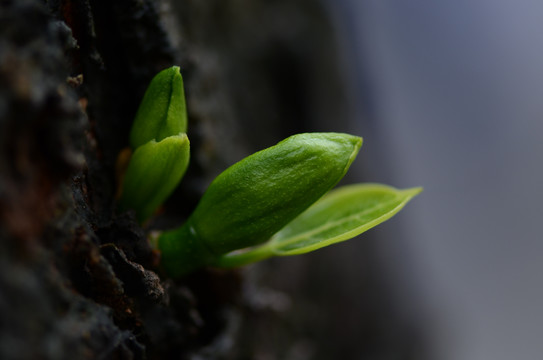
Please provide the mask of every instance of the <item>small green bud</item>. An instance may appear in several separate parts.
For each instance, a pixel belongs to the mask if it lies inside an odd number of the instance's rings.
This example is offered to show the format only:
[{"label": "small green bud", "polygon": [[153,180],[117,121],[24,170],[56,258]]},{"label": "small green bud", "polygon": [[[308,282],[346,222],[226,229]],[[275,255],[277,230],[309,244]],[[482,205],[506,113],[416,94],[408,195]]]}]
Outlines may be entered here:
[{"label": "small green bud", "polygon": [[187,132],[187,118],[185,98],[183,84],[183,80],[178,66],[174,66],[160,72],[153,78],[146,91],[135,118],[130,135],[130,144],[133,149],[145,144],[151,140],[159,142],[167,137]]},{"label": "small green bud", "polygon": [[142,222],[152,215],[155,211],[175,189],[184,175],[189,163],[189,141],[186,134],[168,137],[159,142],[152,140],[137,148],[131,158],[124,179],[122,191],[119,203],[122,210],[135,209],[138,222]]},{"label": "small green bud", "polygon": [[256,153],[233,165],[218,176],[209,187],[194,212],[180,229],[163,233],[158,239],[158,246],[162,253],[162,264],[171,275],[177,276],[208,264],[223,254],[263,243],[332,188],[345,174],[358,152],[362,143],[362,139],[353,135],[334,133],[309,133],[292,136],[274,146]]},{"label": "small green bud", "polygon": [[[187,129],[187,117],[182,78],[178,67],[174,66],[162,71],[153,78],[144,96],[137,113],[131,130],[130,139],[131,146],[134,151],[130,159],[125,173],[119,176],[121,183],[119,191],[119,206],[121,210],[135,209],[138,222],[143,223],[171,194],[178,185],[188,166],[189,160],[189,141],[185,133]],[[119,164],[126,163],[126,154],[122,152],[122,156],[125,160],[120,159]]]}]

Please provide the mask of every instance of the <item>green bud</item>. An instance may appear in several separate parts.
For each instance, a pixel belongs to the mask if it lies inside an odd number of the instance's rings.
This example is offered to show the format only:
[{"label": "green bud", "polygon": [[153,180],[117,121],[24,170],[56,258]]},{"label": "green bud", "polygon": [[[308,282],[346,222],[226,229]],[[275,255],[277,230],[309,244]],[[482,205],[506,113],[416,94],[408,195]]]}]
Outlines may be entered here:
[{"label": "green bud", "polygon": [[122,191],[119,201],[121,210],[135,209],[138,222],[142,222],[152,215],[157,208],[171,195],[181,180],[188,166],[189,160],[189,141],[186,134],[168,137],[159,142],[152,140],[137,148],[131,158],[124,179]]},{"label": "green bud", "polygon": [[185,133],[187,129],[187,117],[182,78],[178,67],[174,66],[162,71],[153,78],[140,105],[133,124],[130,136],[131,147],[135,151],[130,159],[125,173],[121,177],[119,205],[121,210],[135,209],[138,222],[144,222],[166,199],[178,185],[188,166],[189,160],[189,141]]},{"label": "green bud", "polygon": [[162,253],[162,264],[171,275],[177,276],[208,264],[223,254],[263,243],[332,188],[345,174],[358,152],[362,143],[362,139],[353,135],[334,133],[309,133],[292,136],[274,146],[256,153],[231,166],[216,178],[209,187],[195,210],[184,225],[179,229],[163,233],[158,240],[158,246]]},{"label": "green bud", "polygon": [[159,142],[167,137],[176,135],[187,132],[187,118],[185,98],[183,84],[183,80],[178,66],[174,66],[158,73],[152,80],[144,95],[143,99],[137,112],[130,135],[130,144],[133,149],[145,144],[151,140]]}]

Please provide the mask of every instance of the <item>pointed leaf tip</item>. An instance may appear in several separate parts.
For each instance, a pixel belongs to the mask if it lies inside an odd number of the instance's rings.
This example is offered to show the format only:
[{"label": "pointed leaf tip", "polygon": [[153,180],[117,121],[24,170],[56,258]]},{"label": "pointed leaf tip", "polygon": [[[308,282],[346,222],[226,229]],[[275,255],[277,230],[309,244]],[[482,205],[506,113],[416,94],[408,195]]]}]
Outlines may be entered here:
[{"label": "pointed leaf tip", "polygon": [[178,66],[173,66],[158,73],[151,81],[145,93],[135,118],[131,131],[130,138],[130,142],[133,149],[145,144],[151,140],[159,142],[165,138],[187,132],[187,119],[185,98],[183,84],[183,80]]}]

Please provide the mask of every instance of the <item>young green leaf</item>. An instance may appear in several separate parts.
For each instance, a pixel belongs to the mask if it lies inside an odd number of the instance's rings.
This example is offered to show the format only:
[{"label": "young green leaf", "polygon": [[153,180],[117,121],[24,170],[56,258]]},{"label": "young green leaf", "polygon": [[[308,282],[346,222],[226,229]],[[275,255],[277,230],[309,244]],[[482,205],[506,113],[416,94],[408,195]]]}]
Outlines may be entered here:
[{"label": "young green leaf", "polygon": [[171,136],[178,135],[187,131],[187,116],[185,98],[183,84],[183,80],[178,66],[174,66],[160,72],[153,78],[146,91],[135,118],[130,135],[130,143],[132,148],[135,149],[151,140],[159,142],[165,138]]},{"label": "young green leaf", "polygon": [[379,184],[357,184],[339,188],[329,193],[281,230],[272,239],[269,246],[273,248],[274,254],[281,256],[303,254],[336,243],[350,239],[368,230],[389,219],[402,209],[412,198],[421,192],[422,188],[413,188],[402,190]]},{"label": "young green leaf", "polygon": [[131,158],[124,179],[121,196],[119,203],[122,210],[135,209],[138,222],[143,222],[159,207],[178,185],[188,166],[189,160],[189,141],[186,134],[167,137],[159,142],[152,140],[136,149]]},{"label": "young green leaf", "polygon": [[257,261],[273,256],[283,256],[303,254],[336,243],[350,239],[368,230],[390,218],[402,209],[408,201],[421,192],[422,188],[415,188],[400,190],[388,186],[377,184],[357,184],[339,188],[330,192],[273,236],[269,242],[259,247],[236,253],[226,254],[214,265],[226,267],[238,266]]},{"label": "young green leaf", "polygon": [[[328,191],[343,177],[359,150],[363,139],[352,135],[335,133],[309,133],[292,136],[272,147],[253,154],[230,167],[217,177],[209,187],[195,210],[182,228],[164,233],[158,238],[158,246],[162,251],[162,263],[170,274],[179,275],[208,264],[208,260],[231,251],[261,244],[301,213]],[[210,256],[202,256],[206,261],[193,257],[187,258],[186,255],[194,252],[189,249],[184,249],[183,253],[173,254],[170,249],[176,248],[171,242],[180,242],[188,244],[204,244],[198,247],[207,249]]]}]

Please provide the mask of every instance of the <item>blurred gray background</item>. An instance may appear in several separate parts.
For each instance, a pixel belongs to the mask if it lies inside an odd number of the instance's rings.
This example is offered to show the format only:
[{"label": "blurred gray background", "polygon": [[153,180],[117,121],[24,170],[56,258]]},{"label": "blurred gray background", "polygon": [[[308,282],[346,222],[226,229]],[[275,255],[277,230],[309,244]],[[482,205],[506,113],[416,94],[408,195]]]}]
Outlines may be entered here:
[{"label": "blurred gray background", "polygon": [[423,329],[428,359],[451,360],[480,360],[541,359],[543,355],[543,239],[541,232],[543,191],[543,2],[530,0],[513,1],[467,0],[440,2],[426,0],[406,1],[397,0],[371,1],[345,0],[329,4],[336,15],[336,24],[343,40],[345,62],[352,88],[353,115],[350,125],[351,132],[364,135],[365,142],[357,164],[366,170],[364,180],[380,181],[402,187],[422,185],[426,191],[393,220],[373,230],[375,250],[392,291],[403,306],[402,313]]}]

